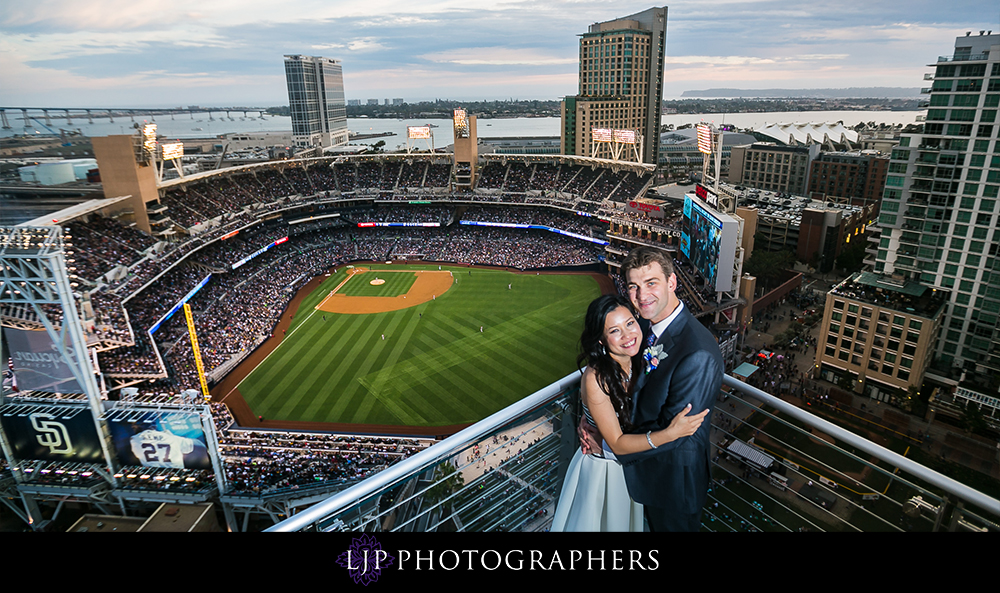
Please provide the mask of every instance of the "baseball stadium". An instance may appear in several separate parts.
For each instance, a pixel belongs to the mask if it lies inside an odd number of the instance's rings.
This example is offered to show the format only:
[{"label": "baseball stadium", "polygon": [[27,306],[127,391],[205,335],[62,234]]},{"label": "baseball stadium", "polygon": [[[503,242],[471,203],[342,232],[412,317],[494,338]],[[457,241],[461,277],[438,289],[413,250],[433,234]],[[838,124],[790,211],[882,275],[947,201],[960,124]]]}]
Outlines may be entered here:
[{"label": "baseball stadium", "polygon": [[[599,295],[620,292],[619,263],[635,245],[655,246],[674,257],[680,300],[703,322],[710,321],[728,364],[737,360],[738,320],[748,315],[754,282],[715,264],[696,266],[700,244],[683,240],[692,225],[679,206],[647,200],[654,167],[633,162],[575,156],[477,154],[475,133],[455,143],[454,152],[322,156],[247,164],[160,181],[157,158],[140,136],[93,138],[106,195],[0,232],[0,317],[8,366],[1,417],[0,503],[37,531],[56,523],[67,502],[93,510],[70,529],[174,529],[178,508],[198,508],[189,530],[270,531],[545,531],[550,527],[569,459],[579,446],[574,428],[579,417],[577,350],[587,304]],[[984,509],[996,501],[898,454],[909,442],[886,441],[893,452],[728,375],[712,420],[715,480],[702,527],[711,531],[826,531],[933,530],[939,522],[928,510],[943,490]],[[733,220],[705,203],[701,215],[726,235],[711,252],[740,250]]]},{"label": "baseball stadium", "polygon": [[[115,496],[142,507],[144,498],[181,499],[221,505],[230,531],[259,528],[319,499],[347,488],[514,404],[574,372],[584,312],[591,299],[617,289],[608,269],[626,251],[609,243],[609,214],[623,215],[627,203],[644,194],[652,180],[652,166],[581,157],[476,155],[472,173],[459,179],[456,155],[434,153],[323,157],[233,167],[142,186],[142,176],[156,169],[134,150],[132,136],[94,139],[101,172],[124,168],[140,177],[139,185],[118,190],[122,197],[90,201],[27,224],[24,228],[56,230],[85,349],[90,352],[104,412],[98,419],[113,438],[102,448],[100,434],[74,436],[77,441],[93,440],[87,457],[77,456],[72,481],[60,470],[60,483],[90,500],[84,490],[108,487]],[[4,305],[5,335],[37,337],[53,307],[44,305]],[[14,459],[41,457],[46,468],[18,474],[33,485],[47,484],[66,460],[27,452],[23,426],[5,421]],[[18,374],[16,407],[51,401],[51,385],[35,385]],[[80,418],[88,396],[62,393],[53,412],[75,405]],[[114,173],[103,175],[107,196],[116,190]]]}]

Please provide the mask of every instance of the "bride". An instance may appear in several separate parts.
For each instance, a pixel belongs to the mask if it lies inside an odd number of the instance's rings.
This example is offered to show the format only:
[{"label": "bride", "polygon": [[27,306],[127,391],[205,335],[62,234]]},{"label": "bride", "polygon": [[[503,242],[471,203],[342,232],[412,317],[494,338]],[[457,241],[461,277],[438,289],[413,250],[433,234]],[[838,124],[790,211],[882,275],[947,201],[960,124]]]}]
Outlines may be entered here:
[{"label": "bride", "polygon": [[[642,343],[642,331],[627,300],[617,295],[605,295],[592,302],[587,311],[578,364],[586,363],[581,384],[581,397],[586,421],[598,429],[610,451],[584,455],[578,448],[568,468],[550,531],[643,531],[642,506],[632,501],[628,493],[621,467],[614,459],[615,454],[637,453],[651,447],[645,435],[625,434],[631,429],[633,370],[642,368],[639,353]],[[695,433],[708,412],[686,416],[689,407],[675,416],[667,428],[650,434],[653,445],[658,446]]]}]

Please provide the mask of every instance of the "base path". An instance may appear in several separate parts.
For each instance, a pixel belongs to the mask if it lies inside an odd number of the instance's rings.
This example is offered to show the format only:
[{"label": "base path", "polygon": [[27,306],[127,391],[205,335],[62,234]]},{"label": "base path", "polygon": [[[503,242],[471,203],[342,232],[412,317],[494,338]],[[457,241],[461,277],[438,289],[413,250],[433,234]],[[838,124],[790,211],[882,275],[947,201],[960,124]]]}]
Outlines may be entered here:
[{"label": "base path", "polygon": [[[395,271],[379,270],[380,274],[395,273],[410,273],[416,275],[416,279],[406,294],[393,297],[351,296],[338,293],[339,289],[350,280],[369,272],[367,268],[354,268],[350,276],[346,279],[315,308],[321,311],[345,314],[365,314],[395,311],[419,305],[445,293],[454,285],[453,273],[446,271],[416,270],[412,271],[406,270]],[[364,281],[362,277],[353,281]]]}]

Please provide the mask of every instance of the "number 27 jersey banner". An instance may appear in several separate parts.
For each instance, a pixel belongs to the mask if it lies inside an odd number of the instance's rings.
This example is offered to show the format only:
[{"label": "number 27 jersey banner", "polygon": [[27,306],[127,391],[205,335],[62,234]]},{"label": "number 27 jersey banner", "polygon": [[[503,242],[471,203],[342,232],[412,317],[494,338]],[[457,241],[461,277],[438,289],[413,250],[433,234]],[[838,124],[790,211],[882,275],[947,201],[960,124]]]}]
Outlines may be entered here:
[{"label": "number 27 jersey banner", "polygon": [[206,441],[198,413],[174,412],[150,411],[140,414],[118,415],[107,420],[119,461],[124,465],[136,465],[161,468],[211,469]]}]

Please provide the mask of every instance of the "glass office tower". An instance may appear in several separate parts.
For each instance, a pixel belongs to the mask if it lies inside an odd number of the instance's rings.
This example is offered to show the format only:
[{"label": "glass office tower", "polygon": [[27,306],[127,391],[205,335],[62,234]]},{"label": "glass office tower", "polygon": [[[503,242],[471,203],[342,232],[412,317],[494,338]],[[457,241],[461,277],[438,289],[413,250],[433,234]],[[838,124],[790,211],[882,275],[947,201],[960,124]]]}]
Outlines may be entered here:
[{"label": "glass office tower", "polygon": [[303,148],[339,146],[347,144],[348,133],[341,61],[327,58],[287,54],[284,58],[294,141],[297,147]]}]

